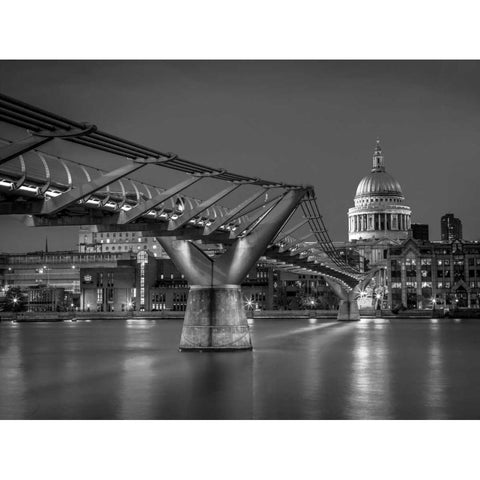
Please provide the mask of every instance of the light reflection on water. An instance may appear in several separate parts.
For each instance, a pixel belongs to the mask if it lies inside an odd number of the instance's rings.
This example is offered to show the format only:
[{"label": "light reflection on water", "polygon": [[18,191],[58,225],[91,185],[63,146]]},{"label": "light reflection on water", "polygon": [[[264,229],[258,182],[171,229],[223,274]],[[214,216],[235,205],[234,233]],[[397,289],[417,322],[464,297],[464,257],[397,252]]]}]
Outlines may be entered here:
[{"label": "light reflection on water", "polygon": [[430,337],[428,361],[429,373],[427,381],[427,391],[426,395],[427,411],[428,418],[446,418],[445,403],[445,393],[444,389],[445,385],[444,378],[442,352],[441,347],[440,330],[441,328],[437,321],[430,324]]},{"label": "light reflection on water", "polygon": [[373,319],[371,320],[362,320],[358,326],[358,334],[354,336],[354,343],[352,364],[350,380],[350,394],[348,395],[349,417],[359,419],[379,419],[392,418],[391,409],[388,354],[386,340],[388,324],[388,320]]},{"label": "light reflection on water", "polygon": [[254,351],[227,353],[178,353],[181,321],[126,320],[41,323],[0,323],[0,418],[43,418],[248,419],[381,419],[480,418],[480,362],[480,321],[393,319],[373,319],[351,322],[313,319],[297,320],[255,320],[250,322]]}]

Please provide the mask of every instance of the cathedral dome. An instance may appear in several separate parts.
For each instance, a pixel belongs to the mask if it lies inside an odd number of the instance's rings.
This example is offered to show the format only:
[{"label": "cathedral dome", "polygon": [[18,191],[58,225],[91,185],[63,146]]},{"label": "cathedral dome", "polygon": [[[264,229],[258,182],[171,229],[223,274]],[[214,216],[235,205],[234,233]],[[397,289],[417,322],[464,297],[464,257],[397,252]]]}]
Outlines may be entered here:
[{"label": "cathedral dome", "polygon": [[373,171],[359,182],[356,192],[355,198],[376,195],[383,195],[387,196],[391,195],[398,196],[403,196],[400,184],[391,175],[384,171]]},{"label": "cathedral dome", "polygon": [[373,157],[373,166],[370,174],[364,177],[359,183],[357,188],[355,197],[356,199],[371,196],[395,196],[403,197],[403,195],[400,184],[390,174],[385,171],[384,159],[379,141],[377,139]]},{"label": "cathedral dome", "polygon": [[[384,241],[397,243],[407,238],[411,223],[411,209],[404,202],[404,196],[399,182],[386,172],[380,142],[377,140],[373,156],[373,164],[370,173],[359,182],[354,200],[354,206],[348,210],[349,228],[349,241],[357,242]],[[383,252],[381,257],[376,258],[375,263],[383,258]]]}]

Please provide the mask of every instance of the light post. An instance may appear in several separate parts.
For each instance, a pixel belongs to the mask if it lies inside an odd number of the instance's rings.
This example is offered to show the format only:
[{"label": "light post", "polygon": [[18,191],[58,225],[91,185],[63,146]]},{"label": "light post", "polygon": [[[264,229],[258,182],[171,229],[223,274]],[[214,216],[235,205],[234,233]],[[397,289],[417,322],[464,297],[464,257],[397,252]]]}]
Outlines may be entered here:
[{"label": "light post", "polygon": [[378,292],[376,296],[377,302],[377,304],[376,309],[379,310],[381,309],[380,301],[381,297],[381,294],[379,293]]},{"label": "light post", "polygon": [[251,313],[251,317],[253,320],[254,316],[253,301],[250,299],[248,299],[246,303],[248,309]]}]

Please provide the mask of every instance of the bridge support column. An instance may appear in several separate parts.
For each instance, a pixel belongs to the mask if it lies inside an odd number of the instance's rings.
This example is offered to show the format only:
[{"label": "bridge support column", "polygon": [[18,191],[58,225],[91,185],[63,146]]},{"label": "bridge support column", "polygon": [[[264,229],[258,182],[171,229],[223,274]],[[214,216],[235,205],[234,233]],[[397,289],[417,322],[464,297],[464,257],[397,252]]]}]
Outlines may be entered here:
[{"label": "bridge support column", "polygon": [[179,239],[172,236],[157,237],[159,242],[179,270],[185,275],[190,287],[180,345],[182,351],[195,350],[199,351],[210,350],[214,351],[251,350],[252,344],[240,284],[265,250],[268,245],[306,192],[303,188],[289,191],[274,208],[267,212],[260,222],[250,231],[236,238],[222,255],[214,257],[209,256],[195,243],[189,240]]},{"label": "bridge support column", "polygon": [[352,294],[354,292],[350,292],[347,299],[341,299],[338,312],[337,320],[342,321],[356,321],[360,320],[360,315],[357,301]]},{"label": "bridge support column", "polygon": [[252,344],[240,285],[226,285],[210,287],[191,285],[187,304],[187,308],[179,348],[184,351],[193,350],[236,350],[243,349],[252,350]]},{"label": "bridge support column", "polygon": [[330,278],[324,277],[327,283],[340,299],[339,309],[338,311],[337,320],[342,321],[360,321],[360,315],[357,300],[359,293],[359,287],[355,287],[354,289],[349,291],[342,285]]}]

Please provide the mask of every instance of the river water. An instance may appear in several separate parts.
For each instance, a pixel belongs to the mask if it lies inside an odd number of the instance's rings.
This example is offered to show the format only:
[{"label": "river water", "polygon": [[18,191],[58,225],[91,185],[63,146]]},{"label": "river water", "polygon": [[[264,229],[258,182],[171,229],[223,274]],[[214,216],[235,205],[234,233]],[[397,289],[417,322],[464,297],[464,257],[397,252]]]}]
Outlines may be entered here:
[{"label": "river water", "polygon": [[325,320],[255,320],[251,326],[254,352],[215,353],[177,352],[182,322],[177,320],[169,320],[87,321],[52,323],[0,323],[0,419],[480,419],[480,320],[435,320],[379,319],[348,323]]}]

